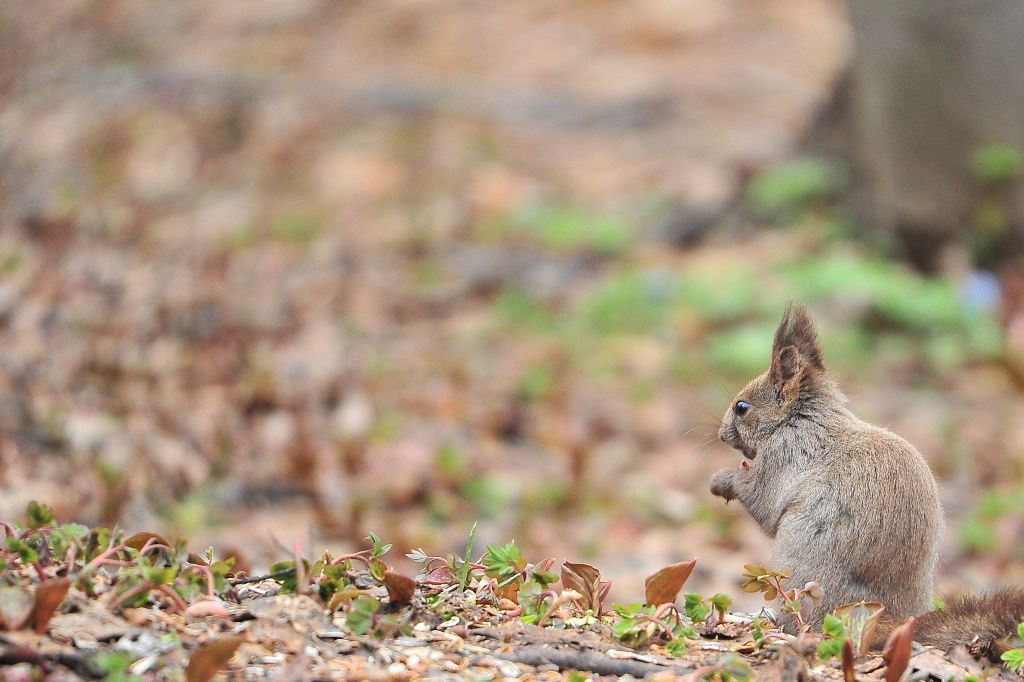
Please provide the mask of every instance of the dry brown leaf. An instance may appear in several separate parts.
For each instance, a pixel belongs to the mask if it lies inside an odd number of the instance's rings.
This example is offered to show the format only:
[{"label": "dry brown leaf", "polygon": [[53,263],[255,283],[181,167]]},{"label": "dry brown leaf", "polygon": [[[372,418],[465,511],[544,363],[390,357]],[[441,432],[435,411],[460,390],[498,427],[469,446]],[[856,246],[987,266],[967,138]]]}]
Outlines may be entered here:
[{"label": "dry brown leaf", "polygon": [[912,617],[893,631],[886,642],[883,651],[883,658],[887,665],[885,680],[889,682],[896,682],[901,679],[909,663],[912,647],[916,619]]},{"label": "dry brown leaf", "polygon": [[404,575],[388,570],[384,573],[383,580],[384,586],[386,587],[391,604],[402,605],[410,603],[415,593],[416,585],[414,580]]},{"label": "dry brown leaf", "polygon": [[520,584],[514,581],[498,587],[495,592],[496,596],[502,599],[510,600],[514,602],[518,599],[518,595]]},{"label": "dry brown leaf", "polygon": [[68,577],[47,580],[39,585],[36,591],[34,601],[29,619],[36,632],[41,634],[47,631],[50,620],[68,593],[71,583]]},{"label": "dry brown leaf", "polygon": [[647,605],[659,605],[665,603],[674,603],[679,593],[695,567],[696,558],[685,562],[680,562],[663,568],[645,579],[645,599]]},{"label": "dry brown leaf", "polygon": [[220,670],[225,667],[244,640],[242,636],[228,636],[209,641],[199,647],[191,656],[186,671],[186,682],[207,682]]},{"label": "dry brown leaf", "polygon": [[602,581],[599,569],[589,564],[564,561],[561,572],[561,580],[566,589],[574,590],[583,595],[582,608],[591,610],[599,617],[603,612],[603,602],[611,586],[611,581]]}]

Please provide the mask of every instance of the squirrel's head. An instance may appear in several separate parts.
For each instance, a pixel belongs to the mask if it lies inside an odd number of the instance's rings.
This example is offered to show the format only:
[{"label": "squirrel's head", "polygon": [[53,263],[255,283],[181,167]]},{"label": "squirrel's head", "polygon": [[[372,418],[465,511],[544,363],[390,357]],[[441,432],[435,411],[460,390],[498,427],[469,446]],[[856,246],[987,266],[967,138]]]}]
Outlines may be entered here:
[{"label": "squirrel's head", "polygon": [[770,367],[767,372],[757,377],[739,392],[725,414],[719,434],[722,440],[751,459],[756,458],[758,445],[777,428],[799,412],[799,407],[825,390],[825,366],[813,322],[804,306],[789,304],[774,337]]}]

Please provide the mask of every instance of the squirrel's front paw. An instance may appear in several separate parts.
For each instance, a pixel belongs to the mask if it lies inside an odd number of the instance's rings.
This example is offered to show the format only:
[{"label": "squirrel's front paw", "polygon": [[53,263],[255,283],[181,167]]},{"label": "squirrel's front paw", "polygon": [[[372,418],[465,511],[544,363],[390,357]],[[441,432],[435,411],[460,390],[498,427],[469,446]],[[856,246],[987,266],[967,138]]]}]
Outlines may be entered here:
[{"label": "squirrel's front paw", "polygon": [[713,495],[721,497],[727,501],[737,498],[736,488],[740,471],[737,469],[723,469],[716,473],[711,479],[710,490]]}]

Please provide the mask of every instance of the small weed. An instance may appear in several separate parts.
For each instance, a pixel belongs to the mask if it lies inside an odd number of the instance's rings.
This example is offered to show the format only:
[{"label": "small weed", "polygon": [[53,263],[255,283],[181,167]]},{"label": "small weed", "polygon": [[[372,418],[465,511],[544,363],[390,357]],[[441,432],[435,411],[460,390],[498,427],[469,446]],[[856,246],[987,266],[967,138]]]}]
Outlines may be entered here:
[{"label": "small weed", "polygon": [[841,619],[831,613],[825,616],[823,627],[823,633],[825,637],[818,647],[818,657],[822,660],[828,660],[841,657],[843,646],[847,638],[846,629]]},{"label": "small weed", "polygon": [[807,628],[802,616],[803,611],[821,602],[824,596],[821,586],[814,582],[808,582],[803,587],[786,589],[783,584],[789,577],[788,573],[774,571],[758,565],[745,565],[742,587],[746,592],[753,593],[762,592],[766,601],[780,600],[782,609],[793,616],[801,628]]}]

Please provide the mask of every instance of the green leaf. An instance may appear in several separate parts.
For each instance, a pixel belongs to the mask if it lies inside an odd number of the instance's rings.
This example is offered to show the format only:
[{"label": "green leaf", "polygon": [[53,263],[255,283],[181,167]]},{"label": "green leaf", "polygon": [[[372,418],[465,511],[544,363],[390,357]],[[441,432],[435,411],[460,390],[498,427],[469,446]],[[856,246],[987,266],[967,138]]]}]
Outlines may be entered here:
[{"label": "green leaf", "polygon": [[666,645],[666,649],[674,656],[682,656],[686,654],[688,648],[686,640],[682,638],[678,638],[673,640]]},{"label": "green leaf", "polygon": [[1024,622],[1023,622],[1018,625],[1017,630],[1018,637],[1022,640],[1024,640]]},{"label": "green leaf", "polygon": [[14,538],[8,538],[7,543],[8,549],[16,553],[21,559],[23,563],[28,564],[36,563],[39,559],[37,551],[25,541]]},{"label": "green leaf", "polygon": [[615,636],[620,639],[626,639],[639,626],[638,621],[633,618],[622,618],[613,625],[612,629]]},{"label": "green leaf", "polygon": [[178,572],[178,568],[173,566],[167,567],[156,567],[140,565],[139,570],[141,574],[146,580],[155,584],[164,585],[168,585],[172,583],[176,577]]},{"label": "green leaf", "polygon": [[27,508],[27,512],[28,528],[35,530],[53,524],[55,518],[53,509],[47,505],[39,503],[33,500],[28,503]]},{"label": "green leaf", "polygon": [[355,634],[364,635],[370,630],[373,624],[373,618],[380,607],[380,601],[372,597],[364,596],[353,601],[350,609],[346,617],[346,624]]},{"label": "green leaf", "polygon": [[508,577],[519,573],[525,568],[526,564],[521,555],[519,548],[512,542],[505,545],[488,545],[486,553],[482,561],[490,577]]},{"label": "green leaf", "polygon": [[1024,668],[1024,649],[1017,648],[1008,650],[1001,655],[1001,660],[1005,662],[1008,666],[1016,672]]},{"label": "green leaf", "polygon": [[372,544],[372,553],[373,557],[379,557],[384,555],[389,552],[393,545],[391,544],[384,544],[376,533],[370,532],[367,538]]},{"label": "green leaf", "polygon": [[841,656],[844,640],[842,639],[828,639],[820,643],[818,647],[818,657],[824,661]]},{"label": "green leaf", "polygon": [[636,615],[644,610],[644,605],[639,603],[633,603],[624,605],[617,603],[612,606],[615,613],[620,616],[626,618]]},{"label": "green leaf", "polygon": [[688,593],[684,595],[685,604],[684,609],[687,616],[696,623],[702,623],[706,622],[711,613],[711,607],[704,603],[699,594],[693,593]]},{"label": "green leaf", "polygon": [[464,558],[464,563],[460,572],[459,580],[460,590],[464,590],[469,581],[469,576],[471,569],[473,546],[478,523],[475,522],[470,530],[467,542]]},{"label": "green leaf", "polygon": [[728,595],[721,593],[717,593],[710,598],[710,601],[714,608],[723,616],[732,605],[732,598]]},{"label": "green leaf", "polygon": [[832,614],[826,614],[823,625],[823,632],[831,637],[840,638],[845,635],[845,627],[841,619]]}]

